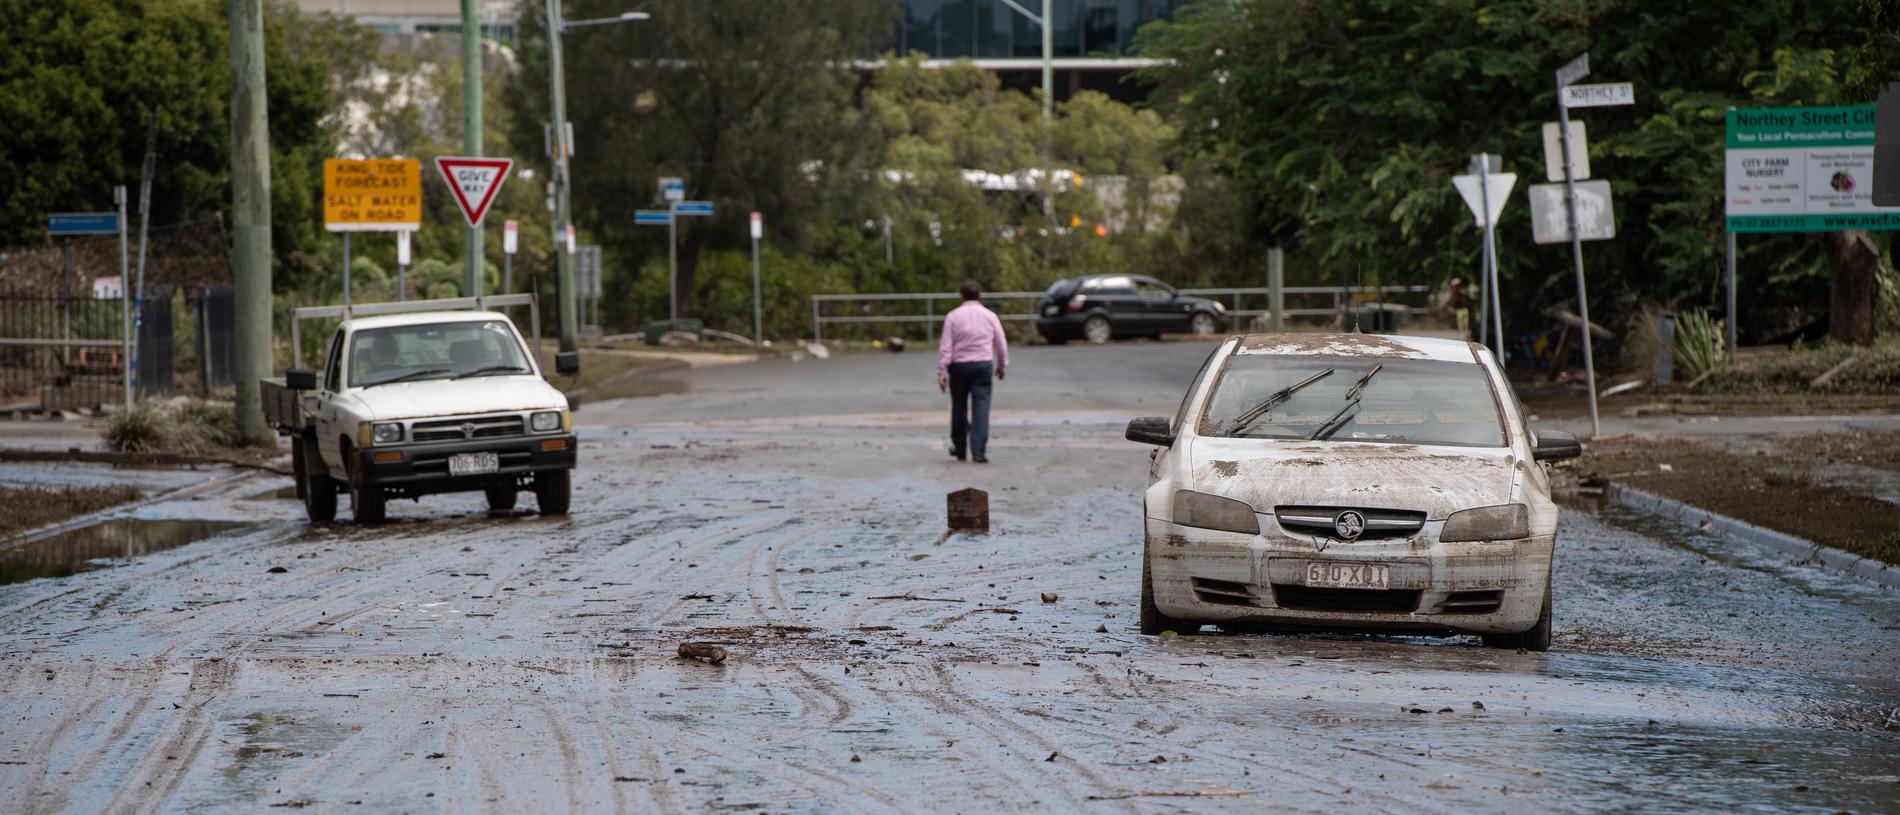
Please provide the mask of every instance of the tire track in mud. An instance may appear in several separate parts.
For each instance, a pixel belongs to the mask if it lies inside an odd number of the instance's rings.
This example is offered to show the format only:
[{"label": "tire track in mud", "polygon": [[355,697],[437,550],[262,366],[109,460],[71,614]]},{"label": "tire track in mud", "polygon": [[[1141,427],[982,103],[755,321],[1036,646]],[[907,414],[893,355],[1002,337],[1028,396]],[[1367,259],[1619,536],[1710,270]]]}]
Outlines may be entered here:
[{"label": "tire track in mud", "polygon": [[175,711],[166,716],[153,742],[119,782],[111,797],[99,811],[126,812],[156,812],[168,806],[212,735],[218,720],[207,709],[235,683],[239,667],[233,660],[219,657],[196,660],[184,696]]}]

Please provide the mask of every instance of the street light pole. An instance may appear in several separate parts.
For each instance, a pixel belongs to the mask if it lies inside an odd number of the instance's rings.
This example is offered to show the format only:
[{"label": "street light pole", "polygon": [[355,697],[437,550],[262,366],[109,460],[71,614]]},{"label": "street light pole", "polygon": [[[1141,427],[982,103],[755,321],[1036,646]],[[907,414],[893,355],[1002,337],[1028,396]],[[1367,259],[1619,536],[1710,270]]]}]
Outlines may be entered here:
[{"label": "street light pole", "polygon": [[[463,154],[471,157],[483,155],[482,109],[483,81],[479,0],[462,0],[463,114]],[[478,296],[482,295],[483,259],[483,236],[480,226],[468,228],[465,247],[464,296]]]},{"label": "street light pole", "polygon": [[578,344],[578,313],[574,280],[573,259],[562,243],[568,230],[572,228],[570,160],[572,147],[565,109],[564,78],[561,38],[567,28],[646,20],[651,16],[643,12],[626,12],[617,17],[569,22],[562,18],[561,0],[546,0],[549,64],[551,121],[549,129],[554,164],[555,208],[554,228],[559,332],[560,351],[575,351]]},{"label": "street light pole", "polygon": [[563,29],[560,0],[547,0],[551,120],[550,127],[553,156],[556,212],[554,225],[556,274],[559,332],[559,349],[564,352],[576,350],[578,342],[577,313],[574,286],[572,257],[559,245],[571,220],[569,197],[568,157],[570,150],[567,140],[562,49],[561,44]]}]

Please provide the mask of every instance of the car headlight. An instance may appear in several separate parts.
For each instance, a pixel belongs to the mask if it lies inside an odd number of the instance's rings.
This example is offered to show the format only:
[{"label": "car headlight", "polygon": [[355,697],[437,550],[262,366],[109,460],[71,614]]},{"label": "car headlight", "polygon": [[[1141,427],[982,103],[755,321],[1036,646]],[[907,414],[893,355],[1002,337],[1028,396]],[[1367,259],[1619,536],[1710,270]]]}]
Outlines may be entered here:
[{"label": "car headlight", "polygon": [[1214,530],[1234,532],[1251,535],[1259,533],[1258,519],[1251,505],[1238,500],[1187,490],[1179,490],[1174,494],[1172,522],[1180,525]]},{"label": "car headlight", "polygon": [[381,422],[377,423],[359,423],[358,438],[359,445],[384,444],[400,443],[404,437],[402,424],[398,422]]},{"label": "car headlight", "polygon": [[1509,504],[1465,510],[1451,514],[1446,521],[1439,538],[1443,542],[1510,540],[1528,537],[1528,507],[1523,504]]},{"label": "car headlight", "polygon": [[535,432],[552,432],[564,429],[567,423],[566,411],[547,411],[532,414],[530,420],[531,429]]}]

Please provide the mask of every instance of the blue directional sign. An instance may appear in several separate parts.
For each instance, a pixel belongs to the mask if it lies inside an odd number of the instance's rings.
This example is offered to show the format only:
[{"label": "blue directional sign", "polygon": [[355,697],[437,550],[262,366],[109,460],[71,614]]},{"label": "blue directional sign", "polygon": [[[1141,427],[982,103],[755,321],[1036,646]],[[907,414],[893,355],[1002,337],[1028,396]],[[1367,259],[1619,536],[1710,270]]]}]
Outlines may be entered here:
[{"label": "blue directional sign", "polygon": [[102,213],[56,213],[48,216],[48,232],[53,235],[82,235],[115,234],[119,231],[118,214],[110,212]]},{"label": "blue directional sign", "polygon": [[709,201],[678,201],[673,204],[672,210],[674,214],[682,216],[712,216],[714,212],[714,203]]},{"label": "blue directional sign", "polygon": [[663,210],[637,210],[635,214],[635,225],[667,225],[671,223],[672,216],[670,212]]}]

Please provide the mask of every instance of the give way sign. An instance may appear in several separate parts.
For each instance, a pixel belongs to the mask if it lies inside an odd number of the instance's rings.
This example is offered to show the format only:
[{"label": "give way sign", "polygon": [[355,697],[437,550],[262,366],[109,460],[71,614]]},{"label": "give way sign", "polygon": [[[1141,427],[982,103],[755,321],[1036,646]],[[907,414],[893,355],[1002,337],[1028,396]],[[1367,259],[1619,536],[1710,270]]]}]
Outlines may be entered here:
[{"label": "give way sign", "polygon": [[448,157],[436,158],[436,165],[471,228],[480,227],[485,214],[513,165],[512,158]]}]

